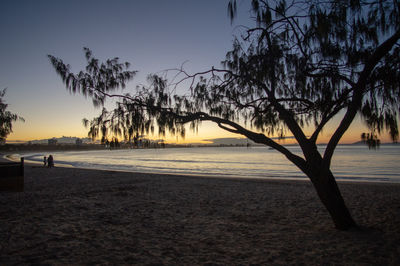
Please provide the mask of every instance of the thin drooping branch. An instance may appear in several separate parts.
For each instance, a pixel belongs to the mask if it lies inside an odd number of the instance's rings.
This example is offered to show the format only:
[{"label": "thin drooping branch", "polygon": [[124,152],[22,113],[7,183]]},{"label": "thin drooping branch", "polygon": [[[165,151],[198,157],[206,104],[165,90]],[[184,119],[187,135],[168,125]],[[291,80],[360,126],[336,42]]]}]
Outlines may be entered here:
[{"label": "thin drooping branch", "polygon": [[355,85],[355,83],[349,78],[335,71],[329,70],[331,71],[326,70],[325,71],[317,73],[313,73],[309,72],[305,74],[307,77],[314,78],[327,78],[325,77],[337,78],[347,83],[350,87],[354,87]]},{"label": "thin drooping branch", "polygon": [[177,69],[169,69],[165,71],[177,71],[179,72],[175,75],[175,79],[181,72],[184,76],[184,77],[174,84],[175,87],[184,82],[191,79],[189,87],[192,90],[197,78],[197,77],[205,75],[210,74],[214,77],[215,77],[215,73],[221,73],[228,74],[233,78],[239,78],[240,76],[227,69],[221,69],[212,67],[211,69],[199,72],[192,74],[187,73],[183,68]]},{"label": "thin drooping branch", "polygon": [[353,92],[354,90],[352,101],[343,118],[341,122],[329,141],[323,157],[324,160],[327,165],[330,166],[333,154],[336,147],[343,135],[347,130],[354,119],[361,105],[362,98],[365,92],[367,83],[370,75],[373,70],[378,63],[392,48],[400,38],[400,29],[388,39],[375,49],[374,53],[370,56],[365,65],[365,66],[358,79],[358,81],[353,88]]}]

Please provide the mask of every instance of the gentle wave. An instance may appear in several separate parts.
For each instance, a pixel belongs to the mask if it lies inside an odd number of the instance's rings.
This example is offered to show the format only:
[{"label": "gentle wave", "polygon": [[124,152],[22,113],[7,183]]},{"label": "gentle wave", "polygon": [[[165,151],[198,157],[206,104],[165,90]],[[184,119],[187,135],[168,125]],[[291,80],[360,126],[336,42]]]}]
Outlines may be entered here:
[{"label": "gentle wave", "polygon": [[149,162],[147,161],[160,162],[164,162],[183,163],[191,163],[208,164],[212,163],[225,164],[245,164],[247,165],[252,164],[256,164],[258,163],[246,162],[239,162],[241,161],[234,162],[230,162],[219,160],[221,161],[205,161],[187,160],[182,160],[166,159],[162,160],[158,159],[135,159],[138,161]]}]

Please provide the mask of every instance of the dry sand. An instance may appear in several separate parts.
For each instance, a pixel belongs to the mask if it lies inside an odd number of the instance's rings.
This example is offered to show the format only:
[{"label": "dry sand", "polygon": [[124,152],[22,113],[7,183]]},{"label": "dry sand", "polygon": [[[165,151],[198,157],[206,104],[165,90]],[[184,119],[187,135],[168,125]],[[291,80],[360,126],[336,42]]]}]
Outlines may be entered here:
[{"label": "dry sand", "polygon": [[327,213],[309,182],[205,178],[89,170],[69,168],[46,168],[25,166],[25,193],[0,193],[0,265],[27,264],[76,264],[203,265],[246,265],[250,264],[273,265],[303,264],[308,265],[400,265],[400,184],[365,183],[361,184],[340,183],[346,201],[356,221],[367,229],[362,232],[343,232],[335,230]]}]

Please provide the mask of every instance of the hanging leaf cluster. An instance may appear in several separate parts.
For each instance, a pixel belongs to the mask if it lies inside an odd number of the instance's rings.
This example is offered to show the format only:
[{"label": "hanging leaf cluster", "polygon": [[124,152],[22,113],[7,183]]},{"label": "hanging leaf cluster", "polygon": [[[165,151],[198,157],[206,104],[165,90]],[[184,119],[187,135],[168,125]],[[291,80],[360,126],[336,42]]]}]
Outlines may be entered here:
[{"label": "hanging leaf cluster", "polygon": [[6,93],[6,89],[2,89],[4,90],[0,90],[0,142],[5,141],[5,140],[9,134],[13,132],[12,129],[13,122],[18,121],[16,120],[24,121],[24,119],[16,114],[12,113],[11,112],[7,110],[8,106],[9,105],[5,103],[4,97]]}]

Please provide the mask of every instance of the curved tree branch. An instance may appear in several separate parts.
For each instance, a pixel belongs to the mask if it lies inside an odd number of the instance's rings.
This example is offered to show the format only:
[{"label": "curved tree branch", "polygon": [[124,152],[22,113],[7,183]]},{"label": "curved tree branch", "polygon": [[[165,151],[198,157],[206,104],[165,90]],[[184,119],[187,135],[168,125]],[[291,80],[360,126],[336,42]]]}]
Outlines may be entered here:
[{"label": "curved tree branch", "polygon": [[[243,135],[256,143],[263,144],[272,148],[278,151],[284,155],[293,163],[301,169],[304,173],[308,172],[306,161],[302,158],[294,154],[284,147],[265,135],[260,133],[256,133],[252,131],[248,130],[236,123],[229,120],[220,118],[221,117],[209,116],[208,114],[201,112],[193,114],[181,117],[186,123],[193,120],[198,119],[202,121],[211,121],[216,123],[222,128],[230,132]],[[227,125],[231,128],[229,128],[224,125]]]}]

